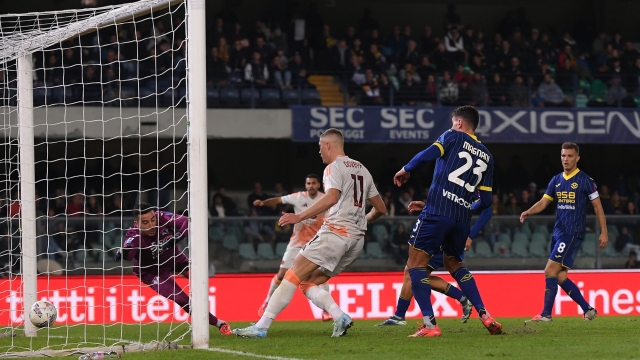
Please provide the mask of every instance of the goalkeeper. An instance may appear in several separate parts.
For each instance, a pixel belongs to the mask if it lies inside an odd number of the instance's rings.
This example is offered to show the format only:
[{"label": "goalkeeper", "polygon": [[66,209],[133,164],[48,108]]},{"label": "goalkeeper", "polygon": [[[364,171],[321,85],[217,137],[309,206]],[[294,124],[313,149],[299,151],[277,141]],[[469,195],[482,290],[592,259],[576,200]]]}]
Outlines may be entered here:
[{"label": "goalkeeper", "polygon": [[[148,285],[159,294],[181,306],[188,314],[190,310],[189,297],[173,278],[173,274],[180,274],[189,278],[189,260],[177,244],[188,237],[188,217],[157,210],[149,203],[140,203],[133,208],[134,223],[126,232],[124,244],[115,257],[116,262],[121,259],[134,261],[134,274],[144,283]],[[226,323],[210,313],[209,318],[209,324],[217,327],[223,335],[232,335],[231,327]]]}]

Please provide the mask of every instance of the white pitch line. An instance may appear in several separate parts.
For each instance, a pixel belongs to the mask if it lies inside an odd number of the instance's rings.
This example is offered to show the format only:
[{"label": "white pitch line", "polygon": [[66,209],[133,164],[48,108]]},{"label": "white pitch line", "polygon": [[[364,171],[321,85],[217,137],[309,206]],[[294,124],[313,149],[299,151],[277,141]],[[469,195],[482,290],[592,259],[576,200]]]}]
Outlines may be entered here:
[{"label": "white pitch line", "polygon": [[285,357],[265,355],[258,354],[240,351],[231,350],[220,348],[212,347],[205,350],[216,352],[245,356],[265,359],[276,360],[301,360],[303,359]]}]

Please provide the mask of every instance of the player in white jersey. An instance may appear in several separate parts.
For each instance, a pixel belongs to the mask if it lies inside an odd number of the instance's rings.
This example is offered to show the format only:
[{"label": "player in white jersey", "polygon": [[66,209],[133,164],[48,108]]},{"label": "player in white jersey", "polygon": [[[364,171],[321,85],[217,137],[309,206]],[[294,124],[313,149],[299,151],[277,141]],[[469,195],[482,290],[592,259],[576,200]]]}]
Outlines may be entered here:
[{"label": "player in white jersey", "polygon": [[[267,297],[259,309],[258,314],[261,318],[265,310],[269,300],[272,294],[282,281],[287,270],[292,267],[295,258],[305,244],[309,242],[316,234],[319,230],[324,220],[324,214],[320,214],[316,216],[300,222],[294,225],[293,232],[285,252],[278,273],[272,278]],[[283,196],[270,198],[266,200],[255,200],[253,205],[257,207],[260,206],[274,207],[281,204],[289,204],[293,206],[295,214],[299,214],[317,202],[324,194],[319,191],[320,185],[320,180],[317,174],[310,174],[306,176],[305,185],[306,190]],[[327,321],[332,320],[331,314],[323,310],[322,317],[322,321]],[[321,285],[327,291],[329,291],[328,284]]]},{"label": "player in white jersey", "polygon": [[[246,328],[234,330],[234,334],[249,338],[261,338],[266,337],[268,329],[277,315],[288,305],[299,286],[307,298],[320,308],[329,312],[335,320],[332,337],[343,336],[353,324],[352,318],[340,309],[329,293],[318,286],[342,271],[357,258],[364,245],[364,236],[367,225],[386,213],[386,208],[375,186],[368,170],[358,161],[348,158],[344,153],[344,138],[338,129],[329,129],[322,134],[319,142],[321,159],[327,166],[324,173],[323,180],[325,195],[309,208],[298,214],[284,213],[278,223],[283,226],[300,222],[326,211],[324,223],[319,231],[295,258],[292,268],[287,271],[281,284],[274,292],[262,317],[256,324]],[[367,214],[365,210],[365,199],[373,205],[373,209]]]}]

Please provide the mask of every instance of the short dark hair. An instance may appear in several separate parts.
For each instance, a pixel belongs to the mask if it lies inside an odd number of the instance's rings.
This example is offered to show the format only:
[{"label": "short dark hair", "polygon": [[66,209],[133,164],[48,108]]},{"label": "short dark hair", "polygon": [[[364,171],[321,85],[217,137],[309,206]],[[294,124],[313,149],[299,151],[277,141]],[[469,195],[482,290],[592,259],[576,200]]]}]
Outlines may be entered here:
[{"label": "short dark hair", "polygon": [[320,181],[320,179],[318,175],[313,173],[309,174],[305,177],[305,179],[309,178],[316,179],[319,183]]},{"label": "short dark hair", "polygon": [[464,105],[457,108],[452,112],[452,117],[459,117],[469,125],[475,130],[479,124],[479,114],[477,110],[472,106],[468,105]]},{"label": "short dark hair", "polygon": [[577,155],[579,155],[579,147],[576,143],[570,142],[566,142],[562,144],[562,149],[573,149],[575,150]]},{"label": "short dark hair", "polygon": [[141,202],[137,204],[133,208],[132,212],[134,217],[137,217],[143,214],[145,214],[151,211],[155,211],[156,209],[154,206],[146,202]]}]

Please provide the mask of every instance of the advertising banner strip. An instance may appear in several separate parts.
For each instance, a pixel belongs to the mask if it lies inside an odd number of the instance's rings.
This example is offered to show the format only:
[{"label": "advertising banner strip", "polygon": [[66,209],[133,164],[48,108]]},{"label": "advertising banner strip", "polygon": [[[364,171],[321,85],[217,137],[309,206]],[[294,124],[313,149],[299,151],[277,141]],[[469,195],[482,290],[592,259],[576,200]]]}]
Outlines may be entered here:
[{"label": "advertising banner strip", "polygon": [[[57,325],[171,322],[183,322],[188,316],[180,307],[156,293],[132,275],[122,276],[57,277],[43,278],[38,283],[39,299],[46,299],[54,303],[58,310]],[[381,319],[392,315],[401,289],[403,276],[401,272],[382,272],[378,273],[344,273],[329,281],[331,294],[338,304],[355,319]],[[476,272],[474,275],[486,306],[495,317],[531,317],[541,310],[544,291],[544,278],[542,271],[528,272]],[[572,279],[582,291],[587,301],[598,309],[600,315],[640,316],[640,271],[605,272],[601,271],[576,271],[571,274]],[[227,321],[256,321],[257,311],[264,299],[273,275],[244,274],[240,275],[220,275],[210,279],[209,296],[210,311]],[[0,281],[0,326],[17,325],[22,322],[22,308],[19,278]],[[278,320],[308,320],[321,319],[321,310],[312,305],[302,293],[296,293],[290,306],[279,315]],[[457,318],[462,315],[460,306],[456,301],[434,291],[432,299],[436,317]],[[580,316],[582,312],[566,293],[559,289],[554,308],[553,316]],[[414,300],[407,313],[407,317],[420,317],[420,310]],[[188,280],[182,277],[176,277],[177,282],[188,292]],[[446,273],[436,273],[454,285],[455,281]],[[504,284],[510,284],[510,292],[504,292]]]},{"label": "advertising banner strip", "polygon": [[[484,107],[478,108],[480,115],[480,125],[476,132],[481,141],[488,143],[561,143],[567,141],[585,143],[640,144],[640,109],[606,109],[586,108],[582,109],[518,108],[496,108]],[[427,143],[435,141],[442,133],[451,127],[451,113],[454,107],[380,107],[374,106],[350,107],[292,106],[292,140],[298,142],[316,142],[324,130],[334,127],[342,130],[347,142],[374,143]]]}]

